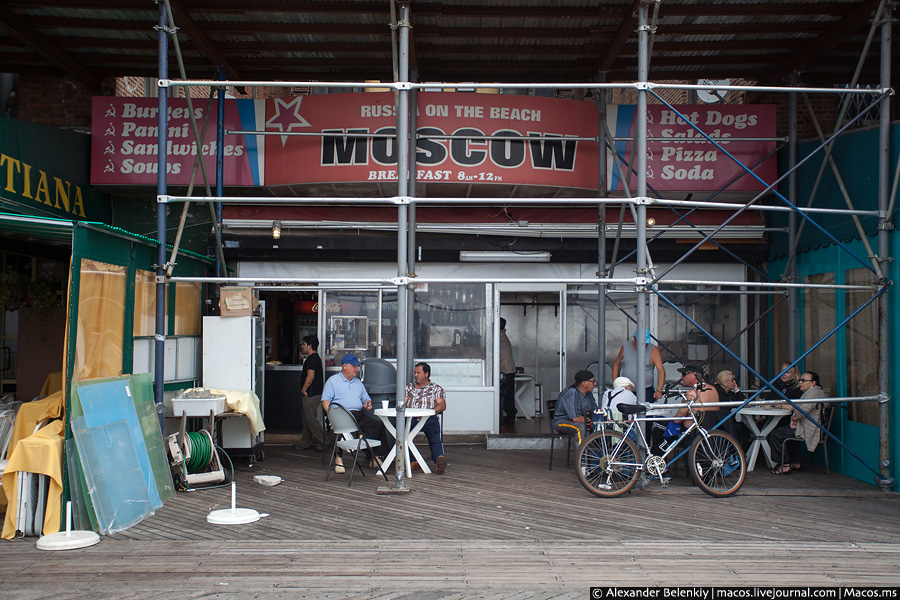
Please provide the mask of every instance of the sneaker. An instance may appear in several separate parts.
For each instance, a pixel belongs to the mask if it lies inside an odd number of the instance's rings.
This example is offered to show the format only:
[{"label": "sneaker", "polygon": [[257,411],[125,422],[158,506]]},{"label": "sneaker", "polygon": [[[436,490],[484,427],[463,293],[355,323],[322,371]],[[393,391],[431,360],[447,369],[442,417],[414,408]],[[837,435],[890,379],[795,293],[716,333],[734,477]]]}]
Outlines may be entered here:
[{"label": "sneaker", "polygon": [[435,473],[441,475],[443,474],[446,468],[447,464],[447,459],[443,454],[437,457],[435,464]]}]

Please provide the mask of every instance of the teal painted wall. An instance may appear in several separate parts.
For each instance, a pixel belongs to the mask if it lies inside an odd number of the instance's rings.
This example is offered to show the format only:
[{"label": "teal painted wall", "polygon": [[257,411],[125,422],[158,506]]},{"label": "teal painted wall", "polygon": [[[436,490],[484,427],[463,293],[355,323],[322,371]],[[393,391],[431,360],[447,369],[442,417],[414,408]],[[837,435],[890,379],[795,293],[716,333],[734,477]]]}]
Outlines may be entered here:
[{"label": "teal painted wall", "polygon": [[[847,411],[839,409],[833,419],[831,432],[872,468],[878,469],[879,457],[879,428],[847,420]],[[844,270],[859,268],[859,262],[838,246],[832,245],[797,254],[797,274],[801,277],[823,273],[835,273],[835,284],[844,284]],[[840,445],[831,440],[828,445],[830,469],[874,485],[876,475]],[[828,372],[820,365],[816,366],[827,389],[832,378],[839,396],[847,396],[846,345],[846,329],[842,328],[835,333],[836,351],[835,363]],[[889,374],[900,373],[900,364],[896,345],[900,335],[900,304],[896,285],[891,285],[887,293],[889,317]],[[892,465],[896,466],[900,457],[900,444],[897,439],[900,428],[900,414],[896,408],[896,401],[892,400],[890,404],[889,433],[889,457]],[[837,291],[834,321],[837,325],[847,317],[843,291]],[[900,251],[900,234],[892,230],[889,234],[889,256],[897,256]],[[803,294],[800,294],[798,310],[798,341],[802,345],[804,327],[803,318]],[[897,261],[887,263],[887,279],[897,283],[900,270]],[[864,247],[858,239],[846,243],[847,248],[858,256],[865,256]],[[770,274],[776,276],[784,271],[785,259],[770,261]],[[889,394],[892,399],[900,394],[900,383],[895,376],[889,379]],[[871,237],[870,243],[877,252],[877,238]],[[820,449],[817,461],[824,464]],[[898,479],[895,467],[891,472],[891,476]],[[798,355],[806,349],[800,346],[797,350]],[[895,491],[900,491],[895,482]]]}]

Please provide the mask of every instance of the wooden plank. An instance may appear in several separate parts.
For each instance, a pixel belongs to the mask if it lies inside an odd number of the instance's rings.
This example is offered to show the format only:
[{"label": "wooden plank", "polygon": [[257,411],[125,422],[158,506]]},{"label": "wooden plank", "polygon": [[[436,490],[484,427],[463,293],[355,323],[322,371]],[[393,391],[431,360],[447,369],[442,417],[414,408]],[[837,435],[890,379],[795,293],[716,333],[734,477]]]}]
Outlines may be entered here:
[{"label": "wooden plank", "polygon": [[[331,597],[397,598],[409,593],[422,598],[440,589],[440,597],[525,598],[584,597],[590,585],[707,585],[727,581],[735,585],[894,585],[900,576],[900,497],[838,475],[827,476],[815,469],[780,478],[763,471],[750,474],[741,493],[730,499],[711,499],[680,476],[664,491],[657,486],[614,499],[598,499],[579,486],[572,467],[547,471],[547,450],[487,450],[478,446],[448,447],[450,462],[445,476],[417,474],[407,481],[413,492],[405,495],[376,495],[376,489],[387,484],[370,470],[347,487],[347,475],[333,475],[327,483],[317,453],[267,448],[268,459],[250,468],[245,462],[236,464],[237,505],[269,514],[256,523],[238,526],[212,526],[205,521],[209,511],[231,507],[230,487],[178,494],[151,518],[88,549],[50,554],[36,550],[32,538],[0,542],[0,580],[5,598],[85,597],[71,590],[90,590],[91,598],[120,598],[125,585],[134,599],[219,595],[288,598],[326,593]],[[285,481],[276,487],[264,487],[251,482],[256,474],[280,475]]]}]

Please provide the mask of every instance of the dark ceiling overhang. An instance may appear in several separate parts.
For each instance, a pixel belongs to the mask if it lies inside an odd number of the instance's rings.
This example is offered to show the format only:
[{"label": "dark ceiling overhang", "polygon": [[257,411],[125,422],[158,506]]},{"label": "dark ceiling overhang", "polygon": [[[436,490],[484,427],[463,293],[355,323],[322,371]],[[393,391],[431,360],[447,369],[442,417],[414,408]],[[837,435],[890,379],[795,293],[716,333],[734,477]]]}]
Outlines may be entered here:
[{"label": "dark ceiling overhang", "polygon": [[[413,65],[419,81],[536,82],[595,82],[601,74],[608,81],[633,81],[637,76],[636,0],[481,3],[476,1],[420,0],[411,3]],[[804,83],[814,86],[849,82],[879,0],[833,1],[828,0],[736,2],[728,0],[664,0],[658,4],[649,74],[651,80],[696,80],[734,77],[777,85],[793,70],[801,70]],[[335,1],[258,0],[249,4],[242,0],[171,0],[188,78],[209,78],[222,66],[231,80],[343,81],[392,80],[390,6],[387,0]],[[102,78],[117,76],[157,76],[158,7],[147,0],[7,0],[0,9],[0,60],[7,72],[64,72],[96,91]],[[865,84],[878,83],[878,44],[872,44],[860,81]]]}]

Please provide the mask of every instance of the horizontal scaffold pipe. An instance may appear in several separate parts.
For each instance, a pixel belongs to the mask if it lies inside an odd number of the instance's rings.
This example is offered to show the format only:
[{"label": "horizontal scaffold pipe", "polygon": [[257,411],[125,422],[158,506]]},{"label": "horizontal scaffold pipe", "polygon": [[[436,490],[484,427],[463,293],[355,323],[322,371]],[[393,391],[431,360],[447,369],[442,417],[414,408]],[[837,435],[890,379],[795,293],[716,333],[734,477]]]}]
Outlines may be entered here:
[{"label": "horizontal scaffold pipe", "polygon": [[[230,285],[236,285],[242,283],[256,286],[268,284],[302,284],[321,285],[325,284],[340,285],[350,284],[359,285],[382,286],[414,285],[424,283],[447,284],[489,284],[493,283],[524,284],[528,283],[543,284],[602,285],[628,285],[636,288],[648,287],[646,278],[511,278],[433,277],[331,278],[274,277],[182,277],[169,277],[167,281],[206,283],[224,283]],[[664,284],[675,285],[684,285],[738,287],[798,288],[844,290],[878,290],[882,287],[878,284],[864,285],[792,283],[782,282],[744,282],[681,280],[666,280]],[[679,293],[669,289],[666,293]],[[721,293],[733,293],[730,291],[721,291]]]},{"label": "horizontal scaffold pipe", "polygon": [[160,79],[157,84],[159,88],[179,87],[296,87],[348,89],[357,88],[383,88],[399,90],[423,90],[452,89],[461,91],[480,89],[602,89],[632,89],[643,90],[660,89],[726,91],[741,91],[775,93],[798,93],[868,95],[875,95],[892,92],[890,88],[836,88],[730,85],[675,84],[667,83],[637,82],[603,83],[576,83],[568,82],[546,83],[437,83],[385,82],[334,82],[312,81],[249,81]]},{"label": "horizontal scaffold pipe", "polygon": [[880,211],[821,208],[795,208],[784,206],[760,205],[748,205],[737,203],[715,203],[644,197],[622,198],[618,197],[542,198],[472,197],[468,198],[450,197],[419,197],[405,196],[383,197],[320,197],[220,196],[189,196],[161,195],[157,197],[157,203],[202,202],[216,202],[225,204],[298,205],[407,205],[414,202],[418,205],[443,205],[494,204],[501,203],[505,205],[549,205],[557,207],[561,205],[638,204],[669,206],[687,206],[712,209],[737,210],[743,209],[767,212],[794,212],[878,216]]},{"label": "horizontal scaffold pipe", "polygon": [[[755,282],[715,281],[681,280],[665,279],[660,282],[660,285],[702,285],[709,286],[713,285],[729,287],[772,288],[781,289],[796,288],[801,289],[866,290],[881,289],[882,283],[874,283],[870,285],[823,284],[777,282]],[[666,289],[659,292],[669,294],[677,294],[682,292],[676,290]],[[649,285],[648,288],[659,288],[659,285]]]},{"label": "horizontal scaffold pipe", "polygon": [[[599,142],[599,136],[588,137],[566,136],[539,134],[530,134],[526,137],[520,136],[482,135],[424,134],[415,133],[416,139],[469,140],[480,140],[513,141],[522,142],[546,139],[553,140]],[[297,137],[354,138],[396,139],[397,134],[375,133],[337,132],[330,131],[310,132],[304,132],[260,130],[225,130],[226,135],[253,135]],[[789,141],[786,137],[711,137],[712,141],[742,142],[761,141]],[[647,137],[646,141],[665,141],[669,142],[677,138],[667,137]],[[618,137],[610,139],[614,141],[632,141],[633,137]],[[692,141],[692,143],[703,143],[704,141]]]},{"label": "horizontal scaffold pipe", "polygon": [[[753,400],[749,402],[741,401],[715,402],[695,402],[690,405],[695,409],[699,407],[710,408],[759,407],[767,407],[785,404],[784,399]],[[829,398],[797,399],[791,400],[795,404],[801,405],[822,403],[831,404],[873,401],[882,402],[887,400],[887,396],[879,395],[861,396]],[[686,403],[669,403],[663,404],[655,403],[647,405],[649,410],[686,408],[690,406]],[[745,392],[756,393],[760,390],[741,390]],[[672,416],[659,417],[663,420],[671,420]]]},{"label": "horizontal scaffold pipe", "polygon": [[[517,222],[495,223],[429,223],[417,222],[417,231],[428,232],[452,232],[477,234],[488,231],[495,232],[499,235],[519,235],[525,237],[538,237],[555,236],[562,232],[566,234],[597,237],[598,225],[593,223],[539,223],[529,222],[526,226]],[[279,219],[283,229],[306,229],[384,231],[396,231],[398,226],[396,221],[372,221],[363,223],[332,220],[301,220]],[[663,236],[702,236],[707,229],[715,226],[711,225],[702,226],[669,224],[649,226],[648,231],[657,232],[653,239]],[[789,227],[768,227],[760,225],[732,225],[719,233],[724,236],[735,236],[740,231],[787,233]],[[231,229],[254,230],[268,229],[271,221],[258,219],[225,219],[224,223]],[[635,224],[631,222],[622,223],[622,231],[633,238],[636,230]],[[618,229],[618,222],[613,222],[606,226],[605,232],[615,234]]]}]

